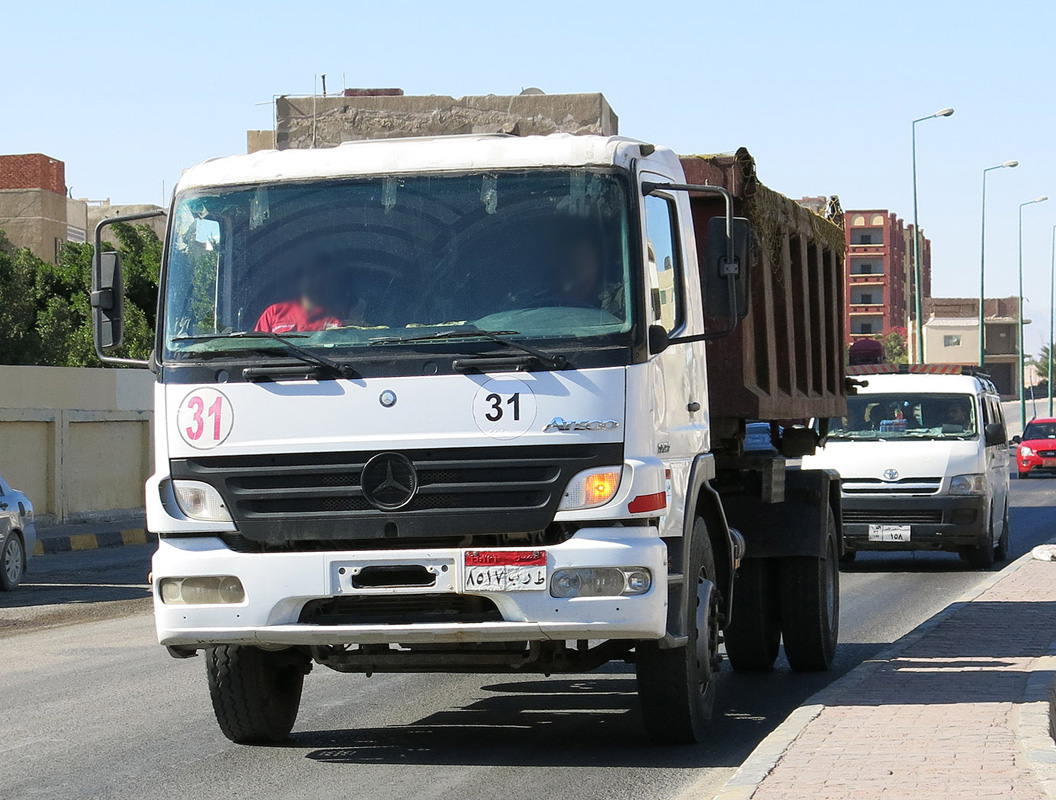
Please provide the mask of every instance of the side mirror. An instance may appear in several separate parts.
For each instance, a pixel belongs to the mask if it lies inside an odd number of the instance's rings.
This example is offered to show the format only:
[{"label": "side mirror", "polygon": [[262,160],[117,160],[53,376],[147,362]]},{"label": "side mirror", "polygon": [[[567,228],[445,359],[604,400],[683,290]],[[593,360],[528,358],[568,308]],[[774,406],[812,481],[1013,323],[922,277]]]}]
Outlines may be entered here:
[{"label": "side mirror", "polygon": [[708,222],[707,248],[700,266],[704,298],[704,309],[706,323],[715,318],[726,319],[731,329],[746,316],[748,308],[748,288],[749,252],[751,229],[749,221],[743,218],[734,218],[732,226],[732,263],[729,256],[731,250],[724,217],[712,217]]},{"label": "side mirror", "polygon": [[648,345],[650,354],[660,354],[668,348],[670,341],[667,330],[661,325],[657,324],[651,324],[648,329]]},{"label": "side mirror", "polygon": [[120,347],[123,341],[123,325],[124,297],[120,254],[112,251],[98,252],[94,260],[92,290],[90,301],[93,312],[93,325],[98,350],[106,350]]},{"label": "side mirror", "polygon": [[1020,444],[1022,441],[1022,437],[1018,435],[1012,437],[1011,441],[1015,444]]},{"label": "side mirror", "polygon": [[998,422],[990,423],[985,426],[984,433],[985,442],[986,446],[998,446],[1007,444],[1007,436],[1004,426]]}]

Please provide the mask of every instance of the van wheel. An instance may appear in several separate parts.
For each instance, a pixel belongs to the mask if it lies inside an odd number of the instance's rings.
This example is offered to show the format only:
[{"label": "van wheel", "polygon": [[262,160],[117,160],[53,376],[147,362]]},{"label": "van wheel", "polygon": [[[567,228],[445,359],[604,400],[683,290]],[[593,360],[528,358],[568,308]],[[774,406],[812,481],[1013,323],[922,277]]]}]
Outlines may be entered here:
[{"label": "van wheel", "polygon": [[986,569],[994,565],[995,559],[995,549],[993,521],[991,517],[984,540],[981,544],[965,547],[961,552],[962,556],[973,569]]},{"label": "van wheel", "polygon": [[996,561],[1003,561],[1007,559],[1011,551],[1009,516],[1008,506],[1006,501],[1002,522],[1002,532],[995,548],[994,555]]},{"label": "van wheel", "polygon": [[839,572],[835,517],[829,507],[823,557],[802,556],[780,559],[781,608],[781,625],[786,656],[792,669],[796,671],[821,671],[829,669],[834,658],[838,637],[839,613]]},{"label": "van wheel", "polygon": [[279,742],[287,738],[295,723],[301,696],[304,676],[310,666],[310,662],[291,659],[291,651],[267,652],[251,646],[221,645],[206,650],[206,662],[209,690],[216,719],[224,735],[233,742],[246,744]]},{"label": "van wheel", "polygon": [[639,642],[636,648],[636,666],[638,693],[648,734],[654,741],[666,744],[692,744],[702,740],[713,712],[720,663],[719,640],[721,597],[715,582],[716,573],[714,559],[705,522],[699,516],[694,522],[690,552],[684,571],[688,642],[684,646],[662,650],[656,641]]},{"label": "van wheel", "polygon": [[733,592],[733,605],[731,622],[724,630],[726,654],[734,670],[740,672],[763,672],[772,670],[780,648],[780,619],[777,601],[775,562],[770,559],[745,559],[738,570]]}]

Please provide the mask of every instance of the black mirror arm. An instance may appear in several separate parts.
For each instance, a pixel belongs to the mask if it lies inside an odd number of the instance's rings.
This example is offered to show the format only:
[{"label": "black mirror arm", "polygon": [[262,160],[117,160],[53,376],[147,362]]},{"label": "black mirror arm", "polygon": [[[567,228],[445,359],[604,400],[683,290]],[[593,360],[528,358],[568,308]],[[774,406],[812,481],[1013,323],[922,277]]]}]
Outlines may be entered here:
[{"label": "black mirror arm", "polygon": [[[167,215],[167,211],[160,209],[151,211],[133,214],[114,216],[101,220],[97,225],[94,232],[94,245],[93,262],[98,263],[102,252],[102,232],[105,227],[112,224],[133,222]],[[115,357],[106,355],[101,346],[97,335],[93,331],[93,340],[97,357],[104,363],[127,366],[144,367],[149,366],[149,362],[145,360]],[[101,290],[94,284],[91,296],[91,306],[106,309],[112,308],[115,302],[112,290]],[[93,266],[93,285],[95,279]]]}]

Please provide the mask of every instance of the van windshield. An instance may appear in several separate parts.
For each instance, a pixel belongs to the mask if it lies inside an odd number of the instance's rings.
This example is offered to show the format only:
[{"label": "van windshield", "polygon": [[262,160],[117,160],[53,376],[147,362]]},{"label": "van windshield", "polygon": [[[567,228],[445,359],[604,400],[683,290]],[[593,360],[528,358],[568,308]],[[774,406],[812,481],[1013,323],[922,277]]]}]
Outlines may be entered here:
[{"label": "van windshield", "polygon": [[286,351],[263,336],[294,337],[298,347],[315,351],[363,347],[355,361],[412,347],[455,347],[461,331],[484,342],[481,332],[501,333],[506,339],[556,342],[542,347],[595,347],[629,343],[632,319],[630,268],[629,201],[624,178],[617,172],[528,170],[461,175],[424,175],[223,188],[186,193],[176,199],[164,291],[165,356],[185,360],[271,349],[280,356]]},{"label": "van windshield", "polygon": [[837,417],[830,420],[830,440],[885,440],[966,439],[976,437],[978,430],[974,396],[964,394],[902,393],[858,394],[848,398],[848,413],[846,417]]}]

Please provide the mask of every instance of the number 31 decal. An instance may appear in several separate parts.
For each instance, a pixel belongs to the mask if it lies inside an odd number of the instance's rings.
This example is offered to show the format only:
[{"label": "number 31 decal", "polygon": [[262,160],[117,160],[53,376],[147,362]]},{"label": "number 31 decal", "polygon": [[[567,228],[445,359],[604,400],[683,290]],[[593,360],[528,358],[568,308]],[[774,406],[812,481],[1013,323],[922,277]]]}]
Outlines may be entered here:
[{"label": "number 31 decal", "polygon": [[530,430],[536,417],[536,400],[532,389],[523,381],[512,377],[490,379],[483,383],[476,392],[473,402],[473,416],[478,429],[489,437],[497,439],[512,439],[522,435]]},{"label": "number 31 decal", "polygon": [[229,400],[224,394],[215,389],[204,387],[191,392],[185,397],[178,410],[176,423],[181,437],[188,445],[197,449],[209,449],[222,443],[229,436],[233,423],[233,411]]}]

